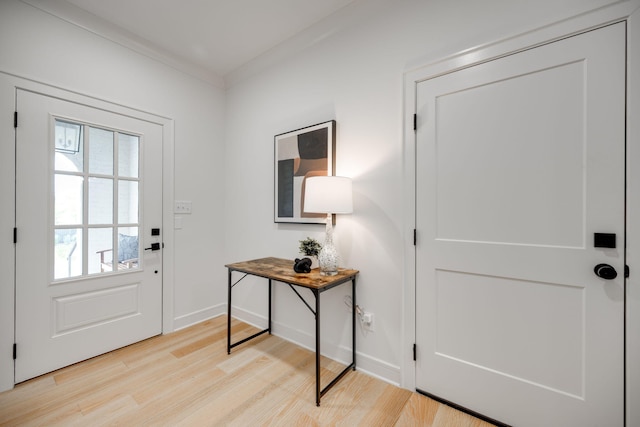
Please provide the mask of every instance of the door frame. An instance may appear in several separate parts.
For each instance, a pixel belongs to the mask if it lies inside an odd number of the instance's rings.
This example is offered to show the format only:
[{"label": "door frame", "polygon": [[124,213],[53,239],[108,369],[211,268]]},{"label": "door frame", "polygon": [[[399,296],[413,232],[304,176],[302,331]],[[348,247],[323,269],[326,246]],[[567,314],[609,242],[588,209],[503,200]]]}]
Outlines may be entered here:
[{"label": "door frame", "polygon": [[[15,107],[17,88],[64,100],[158,124],[162,127],[163,170],[162,185],[162,240],[164,244],[162,276],[162,334],[174,331],[174,237],[173,214],[174,184],[174,120],[170,118],[56,87],[0,71],[0,98],[8,101],[0,104],[0,116],[7,118],[12,117]],[[16,133],[14,128],[3,124],[0,129],[0,194],[7,194],[9,200],[3,201],[6,207],[0,211],[0,253],[11,255],[7,257],[0,257],[0,390],[11,390],[14,385],[14,365],[12,350],[15,338],[15,254],[12,233],[15,222],[15,167],[15,145]]]},{"label": "door frame", "polygon": [[[640,5],[636,0],[607,7],[506,39],[461,52],[440,60],[406,71],[404,75],[403,154],[405,168],[403,177],[404,223],[404,272],[402,337],[401,386],[415,391],[416,383],[415,378],[416,370],[413,358],[413,347],[416,340],[416,252],[414,242],[414,231],[416,227],[416,134],[414,130],[414,117],[417,107],[416,93],[418,82],[430,79],[558,40],[617,22],[627,22],[627,76],[640,75]],[[626,172],[627,188],[626,262],[632,272],[626,282],[625,328],[626,360],[640,360],[640,224],[640,200],[640,123],[630,117],[640,117],[640,79],[632,80],[627,78],[627,168]],[[640,425],[640,407],[632,404],[640,399],[640,366],[628,363],[625,369],[626,395],[625,416],[627,425]],[[634,266],[638,266],[637,279],[634,273]],[[421,237],[418,229],[417,238]]]}]

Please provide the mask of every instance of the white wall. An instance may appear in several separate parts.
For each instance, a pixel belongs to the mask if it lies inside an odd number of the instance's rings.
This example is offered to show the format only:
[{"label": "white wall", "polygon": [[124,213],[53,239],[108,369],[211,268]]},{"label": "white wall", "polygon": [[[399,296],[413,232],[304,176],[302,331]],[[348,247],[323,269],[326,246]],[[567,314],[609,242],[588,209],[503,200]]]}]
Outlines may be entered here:
[{"label": "white wall", "polygon": [[[403,323],[403,311],[412,309],[410,294],[404,301],[406,257],[414,256],[409,238],[414,223],[406,220],[404,193],[404,147],[403,74],[412,69],[477,46],[500,40],[613,3],[609,0],[531,1],[526,0],[469,2],[403,0],[399,1],[360,1],[227,77],[231,85],[227,95],[227,173],[230,192],[227,196],[227,227],[225,259],[235,261],[269,255],[291,258],[297,256],[297,242],[308,235],[322,239],[322,226],[273,224],[273,135],[331,119],[337,120],[337,174],[354,177],[354,215],[339,216],[335,236],[343,257],[343,265],[360,269],[358,304],[375,314],[376,331],[368,334],[358,333],[358,366],[392,381],[409,386],[413,379],[402,379],[402,370],[410,356],[410,343],[403,341],[403,335],[413,327]],[[275,332],[311,345],[312,317],[287,288],[278,289],[275,316]],[[330,349],[330,343],[338,340],[344,348],[349,346],[348,320],[341,299],[348,292],[346,287],[337,289],[322,302],[326,311],[336,306],[338,314],[326,319],[325,336],[328,352],[344,358],[344,350]],[[254,281],[237,288],[237,303],[254,322],[266,315],[266,305],[254,295],[260,291],[260,282]]]},{"label": "white wall", "polygon": [[[190,76],[16,0],[1,0],[0,6],[0,71],[148,112],[172,119],[174,127],[175,199],[193,201],[193,214],[184,217],[182,230],[175,230],[175,264],[167,267],[174,270],[173,318],[175,327],[181,327],[214,314],[226,297],[225,286],[217,281],[211,266],[222,265],[223,235],[220,226],[223,222],[224,172],[224,107],[225,95],[223,89]],[[14,108],[14,89],[6,73],[0,81],[0,196],[2,203],[0,214],[0,390],[13,387],[13,363],[11,351],[13,341],[13,247],[11,236],[13,225],[13,128],[11,119]]]},{"label": "white wall", "polygon": [[[358,366],[394,382],[407,384],[402,375],[410,350],[402,335],[411,329],[403,315],[411,302],[405,305],[405,262],[412,254],[408,237],[413,226],[405,211],[403,76],[407,71],[470,48],[516,35],[614,2],[610,0],[568,0],[564,1],[490,0],[483,2],[453,2],[446,0],[357,0],[354,4],[227,77],[232,86],[226,92],[49,15],[16,0],[0,0],[0,71],[39,81],[165,116],[175,120],[175,200],[193,200],[193,215],[183,217],[183,228],[175,233],[175,290],[173,310],[176,327],[180,327],[223,311],[227,292],[224,263],[270,255],[294,258],[297,254],[298,240],[311,236],[322,240],[323,226],[273,224],[273,135],[331,119],[337,120],[337,173],[354,177],[354,215],[339,217],[334,236],[343,256],[343,265],[360,269],[358,304],[375,314],[376,331],[367,335],[358,331]],[[0,84],[0,249],[0,390],[12,387],[11,345],[13,341],[13,246],[11,239],[13,216],[12,87]],[[310,346],[313,321],[309,312],[286,287],[276,287],[275,331]],[[340,286],[323,296],[324,348],[344,359],[347,350],[330,347],[337,340],[345,349],[351,344],[347,313],[341,302],[348,289]],[[252,321],[261,321],[266,315],[262,282],[248,279],[235,289],[239,314]]]}]

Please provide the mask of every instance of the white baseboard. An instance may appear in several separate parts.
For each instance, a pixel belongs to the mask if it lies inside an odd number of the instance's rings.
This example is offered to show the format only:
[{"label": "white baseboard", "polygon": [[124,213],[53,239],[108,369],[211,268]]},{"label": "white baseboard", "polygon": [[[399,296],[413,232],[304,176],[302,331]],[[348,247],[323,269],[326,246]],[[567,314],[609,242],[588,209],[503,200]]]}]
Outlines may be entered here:
[{"label": "white baseboard", "polygon": [[[356,369],[362,372],[394,385],[399,386],[401,377],[400,368],[383,361],[357,351],[356,352]],[[273,322],[272,329],[272,334],[315,352],[315,336],[306,332],[278,322]],[[351,349],[343,346],[338,346],[322,341],[321,355],[345,364],[349,364],[351,360]],[[269,320],[264,316],[234,306],[232,310],[233,317],[260,329],[265,329]],[[223,306],[223,312],[226,313],[226,306]]]},{"label": "white baseboard", "polygon": [[227,311],[227,305],[225,303],[214,306],[178,317],[174,318],[174,331],[176,331],[210,319],[226,313]]}]

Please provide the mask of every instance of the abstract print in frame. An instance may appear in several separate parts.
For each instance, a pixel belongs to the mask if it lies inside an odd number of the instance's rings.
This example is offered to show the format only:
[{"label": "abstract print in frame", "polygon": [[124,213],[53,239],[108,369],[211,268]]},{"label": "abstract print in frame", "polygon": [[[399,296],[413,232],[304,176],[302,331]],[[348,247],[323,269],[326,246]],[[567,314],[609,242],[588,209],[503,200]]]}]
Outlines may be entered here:
[{"label": "abstract print in frame", "polygon": [[325,223],[326,214],[304,213],[304,195],[306,179],[313,176],[330,176],[334,175],[335,153],[335,128],[336,122],[332,120],[275,136],[275,202],[274,223]]}]

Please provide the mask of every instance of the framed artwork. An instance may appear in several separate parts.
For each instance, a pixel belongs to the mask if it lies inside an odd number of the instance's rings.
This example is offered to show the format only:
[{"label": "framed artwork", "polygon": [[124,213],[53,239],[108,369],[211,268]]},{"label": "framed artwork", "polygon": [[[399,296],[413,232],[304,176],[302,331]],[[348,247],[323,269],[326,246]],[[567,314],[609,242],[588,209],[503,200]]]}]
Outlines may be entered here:
[{"label": "framed artwork", "polygon": [[330,176],[334,175],[335,157],[335,128],[336,122],[332,120],[275,136],[275,178],[274,223],[325,223],[326,214],[313,214],[304,212],[304,195],[306,179],[312,176]]}]

